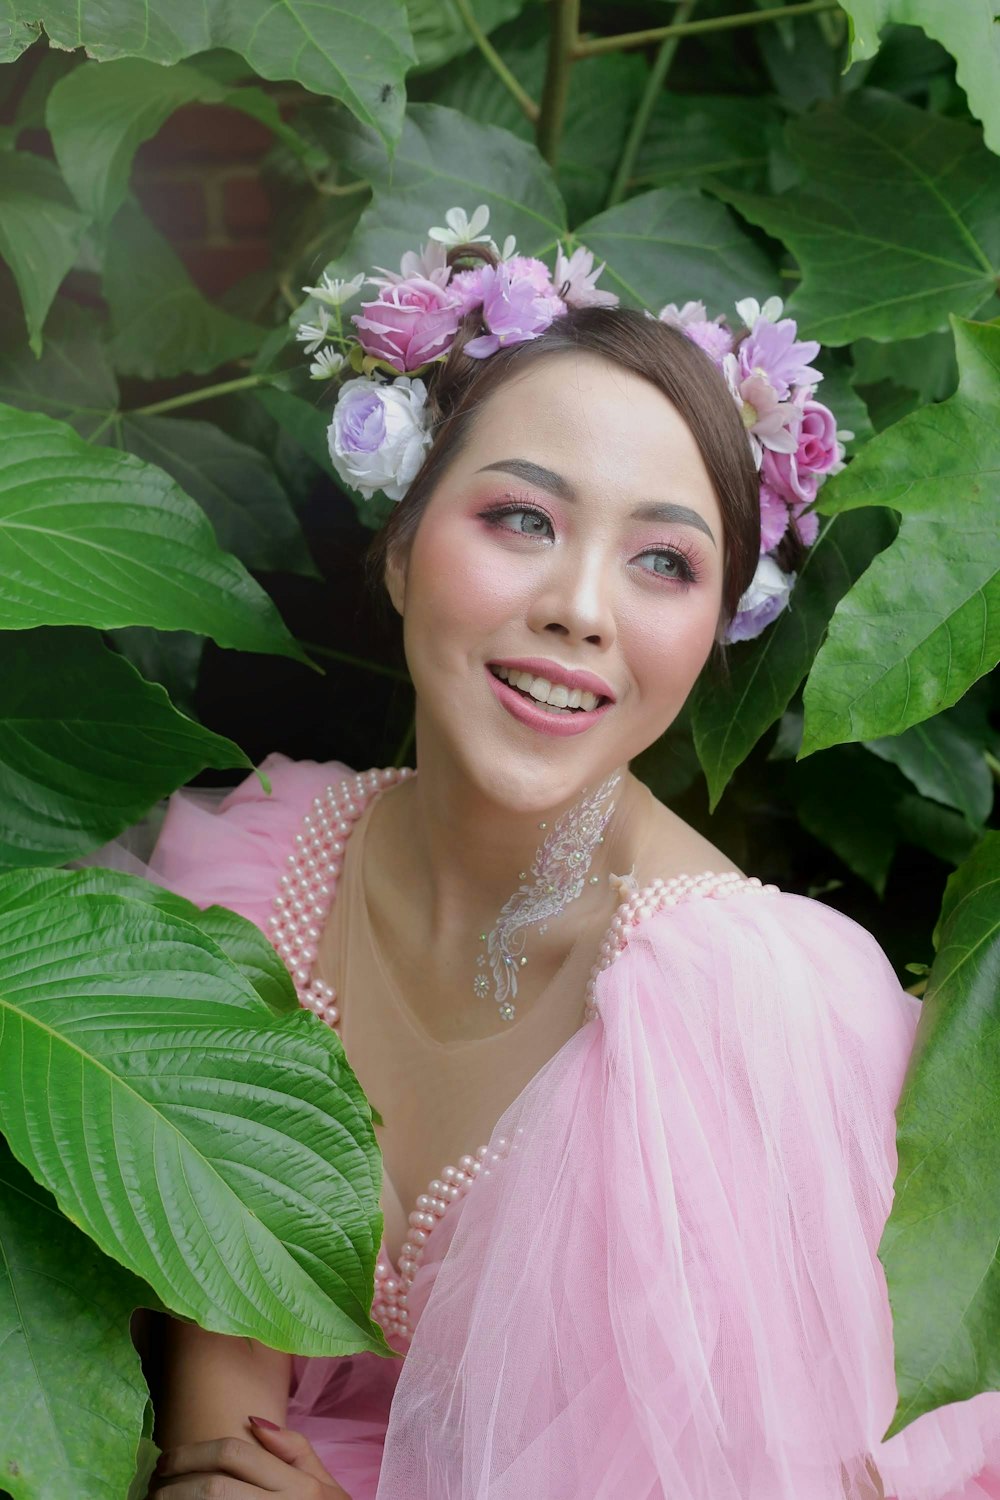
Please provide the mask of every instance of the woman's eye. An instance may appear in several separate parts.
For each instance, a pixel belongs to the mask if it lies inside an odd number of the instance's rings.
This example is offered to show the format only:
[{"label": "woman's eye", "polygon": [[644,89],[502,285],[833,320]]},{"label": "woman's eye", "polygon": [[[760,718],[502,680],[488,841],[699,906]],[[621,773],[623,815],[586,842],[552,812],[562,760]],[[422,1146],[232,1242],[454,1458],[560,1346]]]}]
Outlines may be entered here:
[{"label": "woman's eye", "polygon": [[533,510],[521,509],[497,513],[494,519],[503,528],[523,535],[542,536],[551,534],[551,524],[546,516]]},{"label": "woman's eye", "polygon": [[687,560],[678,553],[667,551],[654,551],[643,554],[644,558],[651,558],[653,565],[645,569],[665,578],[691,582],[693,575]]}]

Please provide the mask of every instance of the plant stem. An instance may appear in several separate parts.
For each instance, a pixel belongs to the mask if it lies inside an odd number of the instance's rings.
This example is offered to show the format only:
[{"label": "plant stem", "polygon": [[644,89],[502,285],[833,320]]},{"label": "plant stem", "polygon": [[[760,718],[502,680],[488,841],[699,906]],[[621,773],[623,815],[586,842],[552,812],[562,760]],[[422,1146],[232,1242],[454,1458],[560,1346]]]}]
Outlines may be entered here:
[{"label": "plant stem", "polygon": [[267,383],[269,376],[258,373],[188,392],[165,400],[132,410],[129,415],[153,415],[195,404],[201,401],[212,399],[240,390],[248,389]]},{"label": "plant stem", "polygon": [[[643,95],[638,105],[621,155],[605,207],[610,208],[623,199],[632,175],[636,156],[646,133],[653,108],[661,91],[681,38],[676,32],[663,40],[650,72]],[[678,24],[686,23],[698,0],[680,0],[677,10]]]},{"label": "plant stem", "polygon": [[516,101],[532,125],[538,121],[540,111],[538,105],[525,90],[492,44],[480,25],[468,0],[453,0],[466,27],[486,61]]},{"label": "plant stem", "polygon": [[991,752],[984,750],[984,759],[995,780],[1000,781],[1000,761]]},{"label": "plant stem", "polygon": [[571,53],[571,61],[647,45],[674,36],[679,37],[727,30],[836,9],[840,0],[804,0],[804,3],[789,4],[766,10],[754,11],[679,23],[630,33],[587,39],[578,39]]},{"label": "plant stem", "polygon": [[550,36],[545,79],[540,113],[536,130],[537,148],[550,166],[555,167],[563,126],[570,79],[570,71],[579,43],[579,0],[550,0]]},{"label": "plant stem", "polygon": [[410,683],[411,679],[407,672],[349,654],[331,647],[300,639],[299,644],[310,653],[322,656],[374,674],[387,676],[395,680]]}]

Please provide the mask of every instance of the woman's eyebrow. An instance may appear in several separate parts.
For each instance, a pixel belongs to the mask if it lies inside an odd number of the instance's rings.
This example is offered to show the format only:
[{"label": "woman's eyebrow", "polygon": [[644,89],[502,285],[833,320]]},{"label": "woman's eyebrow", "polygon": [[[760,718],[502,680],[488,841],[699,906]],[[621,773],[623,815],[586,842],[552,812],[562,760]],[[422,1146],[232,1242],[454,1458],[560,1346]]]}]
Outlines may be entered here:
[{"label": "woman's eyebrow", "polygon": [[[486,465],[476,472],[497,471],[505,472],[537,486],[571,503],[578,498],[575,488],[565,477],[534,462],[518,458],[510,458]],[[702,531],[716,545],[714,535],[708,523],[697,511],[685,506],[669,502],[654,502],[641,504],[631,512],[630,518],[663,523],[686,523]]]}]

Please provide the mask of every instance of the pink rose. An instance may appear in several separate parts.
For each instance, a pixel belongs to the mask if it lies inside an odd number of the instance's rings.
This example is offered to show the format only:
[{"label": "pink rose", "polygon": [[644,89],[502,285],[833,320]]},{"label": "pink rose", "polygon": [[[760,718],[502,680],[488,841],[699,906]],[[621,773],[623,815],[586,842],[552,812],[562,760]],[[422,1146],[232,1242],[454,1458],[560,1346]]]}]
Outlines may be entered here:
[{"label": "pink rose", "polygon": [[839,453],[836,432],[836,421],[832,413],[823,404],[807,399],[803,404],[803,420],[800,428],[796,462],[800,471],[805,470],[818,474],[828,473],[838,459]]},{"label": "pink rose", "polygon": [[358,331],[358,339],[367,354],[381,358],[403,375],[446,353],[454,340],[461,312],[459,301],[452,291],[421,275],[383,287],[374,301],[363,304],[362,312],[351,319]]},{"label": "pink rose", "polygon": [[819,481],[818,474],[798,469],[796,453],[785,453],[764,449],[761,477],[791,505],[795,503],[808,504],[815,500]]}]

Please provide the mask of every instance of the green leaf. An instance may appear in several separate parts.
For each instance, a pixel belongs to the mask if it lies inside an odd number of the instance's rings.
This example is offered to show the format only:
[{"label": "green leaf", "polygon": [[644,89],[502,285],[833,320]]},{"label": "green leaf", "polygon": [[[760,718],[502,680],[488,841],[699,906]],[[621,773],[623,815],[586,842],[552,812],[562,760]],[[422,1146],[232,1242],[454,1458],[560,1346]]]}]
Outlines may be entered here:
[{"label": "green leaf", "polygon": [[957,4],[942,0],[841,0],[851,22],[851,62],[867,58],[877,51],[880,33],[891,23],[921,27],[928,35],[942,44],[955,57],[957,79],[965,92],[970,111],[982,121],[987,145],[1000,155],[1000,93],[997,82],[1000,71],[1000,34],[998,30],[996,6],[989,0],[963,0]]},{"label": "green leaf", "polygon": [[97,66],[80,66],[54,86],[47,101],[46,122],[59,166],[81,209],[105,229],[125,200],[134,153],[142,143],[152,138],[175,110],[193,102],[222,105],[246,112],[269,127],[300,155],[307,151],[306,142],[282,122],[277,102],[257,88],[232,89],[194,67],[181,64],[168,67],[134,58]]},{"label": "green leaf", "polygon": [[[138,7],[129,0],[111,0],[103,6],[80,6],[73,0],[49,0],[41,9],[27,8],[25,0],[6,0],[24,20],[41,21],[54,46],[72,49],[80,47],[100,63],[131,57],[169,65],[214,48],[230,49],[243,57],[260,78],[297,82],[312,92],[337,98],[390,145],[399,133],[403,113],[405,72],[414,55],[402,0],[337,0],[337,4],[306,7],[293,0],[248,0],[236,6],[215,0],[196,6],[175,4],[172,0],[151,0]],[[26,31],[17,38],[27,44]]]},{"label": "green leaf", "polygon": [[948,865],[957,866],[969,857],[982,832],[971,826],[963,816],[938,802],[920,796],[915,793],[905,793],[898,800],[895,807],[897,828],[902,841],[926,850]]},{"label": "green leaf", "polygon": [[122,657],[104,647],[91,632],[46,628],[6,637],[4,670],[0,684],[0,800],[6,809],[0,835],[0,868],[37,864],[60,864],[114,838],[153,804],[207,767],[253,766],[240,747],[178,713],[160,686],[146,683]]},{"label": "green leaf", "polygon": [[0,1342],[5,1353],[0,1383],[0,1473],[13,1500],[43,1500],[46,1496],[71,1495],[77,1500],[107,1500],[110,1495],[125,1495],[135,1473],[143,1416],[148,1399],[139,1359],[128,1330],[132,1309],[150,1303],[151,1294],[139,1281],[109,1259],[58,1210],[49,1193],[37,1185],[0,1138]]},{"label": "green leaf", "polygon": [[836,604],[869,563],[873,555],[890,541],[893,529],[888,517],[874,509],[823,524],[816,541],[806,554],[789,604],[762,635],[751,641],[735,643],[729,650],[729,680],[716,675],[700,677],[690,698],[694,743],[709,786],[710,812],[714,810],[734,772],[773,723],[780,718],[809,669]]},{"label": "green leaf", "polygon": [[865,386],[891,380],[898,387],[916,391],[922,404],[945,399],[954,392],[958,380],[953,338],[950,331],[925,335],[921,338],[888,343],[878,343],[868,339],[859,339],[852,345],[851,354],[855,369],[854,380],[857,385]]},{"label": "green leaf", "polygon": [[817,759],[794,765],[792,781],[796,813],[801,824],[882,897],[900,837],[895,809],[905,785],[894,769],[854,746],[838,748]]},{"label": "green leaf", "polygon": [[770,199],[719,186],[713,190],[748,219],[785,243],[800,263],[803,280],[787,306],[806,335],[837,346],[861,337],[883,341],[909,338],[946,328],[949,313],[972,315],[994,289],[1000,260],[1000,164],[970,125],[933,115],[876,91],[860,91],[788,124],[787,145],[804,172],[807,188]]},{"label": "green leaf", "polygon": [[106,631],[109,643],[134,666],[144,679],[161,685],[176,708],[193,718],[197,718],[196,703],[197,685],[205,648],[205,638],[186,631],[160,631],[149,627],[133,626]]},{"label": "green leaf", "polygon": [[[331,144],[344,165],[373,185],[374,198],[363,214],[343,256],[328,267],[331,276],[351,276],[374,265],[397,269],[403,253],[425,242],[428,227],[444,224],[446,211],[457,204],[470,212],[481,202],[492,210],[489,231],[501,242],[507,234],[516,234],[519,253],[538,255],[553,251],[558,240],[566,235],[564,206],[547,165],[532,146],[497,128],[480,125],[445,107],[428,104],[408,106],[402,137],[390,166],[373,133],[348,121]],[[308,322],[311,301],[295,317]]]},{"label": "green leaf", "polygon": [[879,1249],[892,1303],[898,1404],[886,1440],[925,1412],[1000,1387],[996,1308],[1000,1277],[1000,1209],[995,1188],[1000,1174],[1000,1138],[996,1129],[1000,1090],[1000,833],[990,832],[949,880],[935,937],[937,950],[924,998],[918,1033],[896,1113],[899,1162],[893,1203]]},{"label": "green leaf", "polygon": [[635,163],[633,182],[634,187],[673,186],[699,187],[707,177],[750,191],[767,186],[770,148],[777,137],[781,115],[768,97],[696,95],[664,91],[658,98]]},{"label": "green leaf", "polygon": [[607,264],[599,285],[617,293],[624,304],[657,312],[665,303],[704,300],[711,316],[721,312],[730,313],[735,299],[750,295],[762,300],[780,288],[771,261],[741,228],[731,213],[712,199],[686,189],[663,188],[634,197],[584,223],[574,231],[574,238]]},{"label": "green leaf", "polygon": [[951,706],[1000,659],[1000,530],[996,523],[1000,440],[996,417],[1000,395],[1000,326],[953,321],[961,384],[950,401],[922,408],[872,440],[851,464],[824,487],[817,506],[826,515],[874,505],[890,507],[902,516],[898,535],[839,604],[806,684],[803,756],[834,743],[894,736]]},{"label": "green leaf", "polygon": [[171,1311],[215,1332],[256,1338],[271,1347],[307,1355],[336,1356],[361,1350],[391,1353],[369,1311],[382,1218],[378,1205],[382,1163],[367,1102],[333,1029],[302,1008],[278,1019],[264,1012],[248,980],[198,928],[130,895],[75,894],[67,871],[68,890],[0,915],[0,1127],[19,1160],[102,1250],[148,1283]]},{"label": "green leaf", "polygon": [[[296,1011],[300,1007],[293,981],[272,944],[256,924],[223,906],[215,905],[202,909],[184,897],[149,880],[103,868],[88,861],[69,877],[66,871],[30,867],[7,876],[0,886],[0,912],[11,912],[17,907],[35,907],[50,897],[110,894],[145,903],[192,925],[213,941],[220,952],[241,969],[266,1010],[278,1016]],[[248,994],[241,992],[232,997],[242,1008],[261,1009]]]},{"label": "green leaf", "polygon": [[[475,48],[475,41],[455,0],[406,0],[406,9],[419,69],[424,70],[438,67]],[[502,23],[518,15],[524,7],[526,0],[466,0],[482,31],[488,34]]]},{"label": "green leaf", "polygon": [[235,558],[219,550],[208,517],[166,475],[131,456],[90,447],[69,428],[44,416],[0,406],[0,628],[23,630],[39,625],[85,624],[104,629],[133,624],[194,631],[212,637],[220,646],[285,655],[309,662],[280,619],[272,602]]},{"label": "green leaf", "polygon": [[982,826],[989,816],[993,805],[993,786],[991,774],[981,749],[948,715],[938,715],[910,728],[900,735],[865,741],[866,748],[883,759],[894,763],[923,795],[960,811],[972,826]]},{"label": "green leaf", "polygon": [[194,286],[176,253],[133,205],[128,204],[118,212],[111,227],[105,262],[104,293],[110,308],[113,335],[109,349],[118,372],[148,379],[185,373],[209,373],[228,361],[257,350],[269,330],[234,316],[208,302]]},{"label": "green leaf", "polygon": [[81,436],[88,439],[107,427],[119,404],[118,386],[103,343],[96,314],[60,297],[55,303],[47,321],[47,339],[40,357],[32,356],[21,326],[13,326],[13,319],[0,312],[0,401],[70,423]]},{"label": "green leaf", "polygon": [[77,211],[53,163],[25,152],[0,151],[0,257],[10,266],[20,293],[32,349],[37,356],[42,351],[42,326],[57,289],[75,262],[87,220]]},{"label": "green leaf", "polygon": [[203,508],[212,522],[218,545],[238,557],[247,568],[260,571],[281,570],[318,579],[319,575],[292,507],[270,464],[257,450],[234,439],[210,422],[126,413],[115,430],[123,448],[146,462],[163,468]]}]

